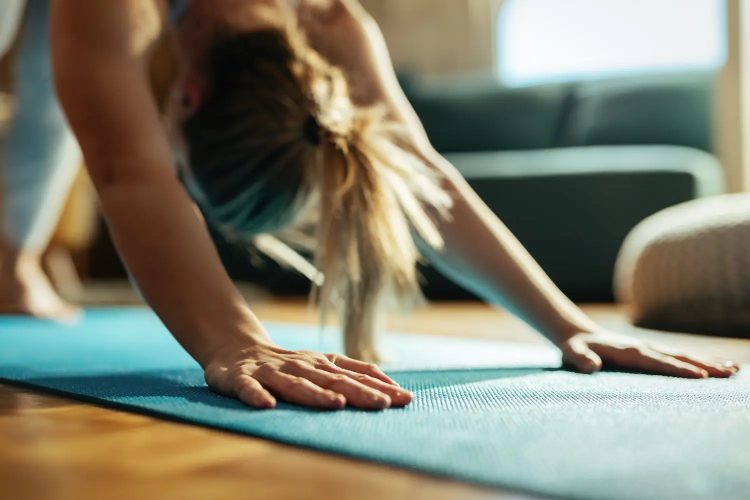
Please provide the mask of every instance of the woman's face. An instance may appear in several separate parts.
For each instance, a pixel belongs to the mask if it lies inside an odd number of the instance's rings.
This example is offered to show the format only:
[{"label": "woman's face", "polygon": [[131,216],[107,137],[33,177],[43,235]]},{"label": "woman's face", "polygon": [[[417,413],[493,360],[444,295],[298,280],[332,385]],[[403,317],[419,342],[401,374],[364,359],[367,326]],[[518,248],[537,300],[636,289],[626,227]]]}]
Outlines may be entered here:
[{"label": "woman's face", "polygon": [[178,26],[174,26],[179,71],[168,97],[165,112],[165,126],[177,165],[183,175],[191,177],[189,161],[188,146],[182,131],[183,124],[200,106],[206,91],[205,58],[214,40],[223,33],[254,31],[277,27],[283,14],[284,6],[292,6],[296,3],[291,0],[193,0]]},{"label": "woman's face", "polygon": [[194,91],[195,97],[190,97],[191,91],[183,89],[186,83],[179,78],[177,83],[173,87],[169,95],[164,111],[164,129],[171,146],[174,165],[185,187],[193,200],[200,203],[203,195],[195,178],[190,162],[189,147],[182,130],[184,122],[194,113],[199,101],[192,100],[198,98]]}]

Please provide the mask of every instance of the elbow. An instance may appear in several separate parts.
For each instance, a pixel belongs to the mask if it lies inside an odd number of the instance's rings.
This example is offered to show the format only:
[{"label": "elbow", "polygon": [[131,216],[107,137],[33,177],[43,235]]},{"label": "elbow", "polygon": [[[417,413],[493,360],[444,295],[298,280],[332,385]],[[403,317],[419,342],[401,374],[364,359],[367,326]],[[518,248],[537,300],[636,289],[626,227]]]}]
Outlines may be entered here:
[{"label": "elbow", "polygon": [[122,187],[127,185],[132,184],[133,180],[124,169],[122,165],[118,165],[117,162],[100,158],[91,158],[87,157],[86,162],[89,175],[99,195],[103,198],[105,193],[112,191],[116,191]]},{"label": "elbow", "polygon": [[101,162],[95,162],[88,169],[99,198],[102,211],[106,217],[113,212],[120,212],[129,208],[133,203],[146,198],[157,199],[177,189],[181,189],[176,176],[168,176],[161,174],[148,172],[143,169],[136,169],[114,162],[107,163]]},{"label": "elbow", "polygon": [[105,193],[112,191],[118,191],[123,189],[142,188],[155,185],[178,184],[177,176],[173,171],[145,158],[140,158],[133,156],[126,156],[121,153],[115,153],[92,154],[90,150],[85,159],[88,171],[94,185],[101,197]]},{"label": "elbow", "polygon": [[89,168],[90,175],[97,193],[102,213],[108,220],[112,214],[121,212],[129,207],[129,200],[133,200],[142,189],[138,184],[115,173],[110,169],[104,169],[100,168],[94,169]]}]

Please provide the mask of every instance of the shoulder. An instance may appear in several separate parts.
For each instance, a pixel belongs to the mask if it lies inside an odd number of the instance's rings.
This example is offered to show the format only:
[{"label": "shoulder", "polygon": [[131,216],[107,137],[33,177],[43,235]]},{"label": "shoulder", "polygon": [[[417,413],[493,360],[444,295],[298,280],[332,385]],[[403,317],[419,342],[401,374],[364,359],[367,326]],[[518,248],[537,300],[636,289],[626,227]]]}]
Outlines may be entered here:
[{"label": "shoulder", "polygon": [[[55,0],[52,16],[53,56],[54,76],[59,97],[93,174],[103,174],[130,172],[139,164],[171,164],[169,146],[165,138],[160,116],[152,93],[149,71],[149,61],[165,30],[163,4],[154,0]],[[125,164],[127,169],[121,167],[119,163]]]},{"label": "shoulder", "polygon": [[103,2],[99,0],[57,0],[53,3],[52,18],[53,45],[65,48],[74,48],[75,52],[115,57],[141,58],[145,61],[167,30],[168,0],[123,0]]}]

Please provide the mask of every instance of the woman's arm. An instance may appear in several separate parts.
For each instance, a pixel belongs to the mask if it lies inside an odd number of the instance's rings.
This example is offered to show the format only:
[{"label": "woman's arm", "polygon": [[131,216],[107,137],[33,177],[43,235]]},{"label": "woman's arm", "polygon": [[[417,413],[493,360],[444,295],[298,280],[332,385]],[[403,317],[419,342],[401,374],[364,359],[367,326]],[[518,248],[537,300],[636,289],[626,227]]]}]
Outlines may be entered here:
[{"label": "woman's arm", "polygon": [[683,377],[730,376],[736,372],[735,364],[717,362],[666,348],[649,345],[630,338],[616,335],[601,328],[559,290],[511,232],[480,199],[450,163],[435,152],[425,152],[424,156],[434,165],[446,174],[446,187],[452,193],[454,201],[450,219],[442,221],[439,226],[444,238],[445,248],[439,252],[426,245],[420,245],[424,253],[437,268],[456,282],[492,303],[504,306],[533,327],[560,348],[565,362],[580,371],[588,373],[601,369],[603,365]]},{"label": "woman's arm", "polygon": [[454,202],[449,219],[440,221],[439,228],[444,238],[445,248],[439,252],[423,244],[421,248],[437,268],[457,282],[491,303],[502,305],[534,327],[562,350],[565,361],[580,371],[592,372],[601,368],[603,364],[685,377],[728,376],[736,372],[734,363],[720,363],[647,345],[603,330],[559,290],[509,230],[481,200],[455,168],[432,147],[421,123],[399,85],[385,41],[377,25],[356,0],[301,0],[301,18],[314,46],[333,62],[345,69],[359,101],[364,104],[387,103],[393,117],[406,126],[412,147],[417,154],[444,174],[444,186],[452,195]]},{"label": "woman's arm", "polygon": [[[159,13],[153,1],[125,2],[105,6],[93,5],[79,6],[80,0],[56,2],[53,18],[55,76],[59,95],[85,155],[110,231],[120,253],[149,303],[188,350],[205,366],[229,335],[262,335],[262,327],[249,312],[220,264],[207,232],[191,208],[191,203],[173,172],[170,147],[164,138],[159,114],[151,94],[145,61],[160,32]],[[128,18],[142,21],[138,29],[126,22]]]},{"label": "woman's arm", "polygon": [[82,148],[111,233],[120,255],[149,303],[177,339],[205,370],[207,383],[217,392],[237,398],[254,407],[274,407],[276,397],[295,403],[322,408],[340,408],[347,403],[364,408],[379,408],[408,402],[410,397],[375,367],[338,356],[287,351],[274,346],[224,270],[206,228],[173,172],[171,152],[148,82],[148,55],[162,32],[162,15],[155,0],[124,0],[110,3],[97,0],[56,0],[53,12],[54,64],[59,96]]}]

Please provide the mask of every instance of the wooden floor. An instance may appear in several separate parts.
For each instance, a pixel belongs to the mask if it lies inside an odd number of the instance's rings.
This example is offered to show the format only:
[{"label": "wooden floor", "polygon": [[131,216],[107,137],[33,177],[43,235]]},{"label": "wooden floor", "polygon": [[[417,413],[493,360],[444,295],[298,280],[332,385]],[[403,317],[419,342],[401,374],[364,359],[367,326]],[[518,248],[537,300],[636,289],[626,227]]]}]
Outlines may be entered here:
[{"label": "wooden floor", "polygon": [[[160,498],[197,499],[230,498],[287,499],[461,499],[514,498],[518,495],[272,443],[258,439],[219,432],[96,407],[9,386],[0,386],[0,499],[85,499],[92,498],[125,499]],[[392,321],[391,328],[403,331],[530,342],[540,342],[539,338],[515,320],[484,305],[472,303],[448,303],[433,306],[408,318]],[[750,361],[750,341],[674,335],[637,331],[628,327],[621,311],[612,306],[591,306],[586,308],[600,322],[617,330],[668,341],[672,344],[746,362]],[[259,300],[253,306],[260,316],[268,320],[295,322],[314,322],[315,316],[302,301]]]}]

